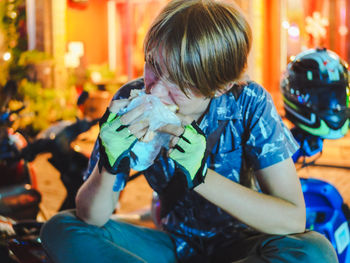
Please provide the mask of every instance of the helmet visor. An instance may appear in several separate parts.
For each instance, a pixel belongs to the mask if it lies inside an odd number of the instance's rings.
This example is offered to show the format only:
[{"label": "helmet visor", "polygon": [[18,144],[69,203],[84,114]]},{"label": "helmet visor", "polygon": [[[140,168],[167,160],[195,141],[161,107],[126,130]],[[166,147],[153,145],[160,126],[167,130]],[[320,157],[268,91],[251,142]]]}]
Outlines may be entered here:
[{"label": "helmet visor", "polygon": [[348,97],[347,92],[343,85],[335,85],[337,84],[332,85],[323,86],[311,90],[313,91],[307,94],[312,94],[307,104],[305,105],[309,105],[312,110],[318,114],[320,118],[326,122],[330,128],[335,129],[340,129],[346,120],[346,119],[350,117],[349,113],[350,113],[347,103]]},{"label": "helmet visor", "polygon": [[346,110],[347,106],[347,102],[348,98],[346,90],[343,85],[337,84],[332,84],[325,86],[325,85],[315,88],[310,88],[306,90],[304,94],[300,94],[298,97],[298,101],[303,104],[311,108],[316,112],[329,111],[342,111]]}]

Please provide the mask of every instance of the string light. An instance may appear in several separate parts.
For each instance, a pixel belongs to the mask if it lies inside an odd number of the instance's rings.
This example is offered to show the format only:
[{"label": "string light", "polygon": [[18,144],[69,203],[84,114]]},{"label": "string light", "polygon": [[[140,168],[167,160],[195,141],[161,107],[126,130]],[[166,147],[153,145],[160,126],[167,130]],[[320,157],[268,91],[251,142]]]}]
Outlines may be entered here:
[{"label": "string light", "polygon": [[5,61],[9,61],[11,58],[11,53],[9,52],[5,52],[3,56],[3,60]]},{"label": "string light", "polygon": [[288,28],[288,33],[290,36],[290,37],[294,38],[298,38],[300,34],[300,31],[298,26],[294,24],[292,25]]},{"label": "string light", "polygon": [[324,38],[326,35],[326,28],[329,24],[329,22],[327,18],[320,16],[322,15],[318,12],[313,12],[312,17],[308,16],[306,18],[306,32],[310,34],[316,39]]},{"label": "string light", "polygon": [[348,28],[344,25],[343,25],[339,27],[338,31],[341,36],[343,36],[347,35],[348,31]]},{"label": "string light", "polygon": [[283,21],[282,23],[282,27],[285,29],[289,29],[290,25],[288,21]]}]

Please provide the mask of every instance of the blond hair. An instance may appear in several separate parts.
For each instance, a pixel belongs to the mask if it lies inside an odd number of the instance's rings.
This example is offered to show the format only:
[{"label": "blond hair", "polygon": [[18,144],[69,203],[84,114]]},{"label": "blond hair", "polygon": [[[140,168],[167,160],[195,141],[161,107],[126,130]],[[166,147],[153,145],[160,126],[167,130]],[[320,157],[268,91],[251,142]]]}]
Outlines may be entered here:
[{"label": "blond hair", "polygon": [[176,84],[186,93],[187,89],[196,89],[205,96],[210,97],[214,95],[215,91],[222,89],[229,83],[239,79],[247,63],[247,58],[251,45],[251,30],[248,23],[241,13],[231,4],[224,2],[216,2],[208,0],[173,0],[168,3],[154,21],[145,38],[144,47],[145,61],[150,64],[152,69],[158,77],[164,77]]}]

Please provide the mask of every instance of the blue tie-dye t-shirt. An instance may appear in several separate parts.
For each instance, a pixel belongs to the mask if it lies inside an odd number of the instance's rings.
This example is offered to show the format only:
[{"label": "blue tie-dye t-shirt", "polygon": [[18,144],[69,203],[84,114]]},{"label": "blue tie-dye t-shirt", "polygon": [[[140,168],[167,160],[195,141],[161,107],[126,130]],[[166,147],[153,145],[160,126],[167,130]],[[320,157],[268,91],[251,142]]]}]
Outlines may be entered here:
[{"label": "blue tie-dye t-shirt", "polygon": [[[208,137],[218,126],[220,121],[228,121],[217,143],[212,150],[207,162],[209,167],[218,173],[237,183],[241,182],[242,155],[246,157],[245,162],[256,171],[275,164],[291,157],[299,146],[278,114],[270,95],[264,88],[254,82],[248,82],[243,88],[237,99],[231,91],[216,98],[212,98],[209,109],[200,122],[199,126]],[[248,229],[245,225],[239,222],[231,216],[193,191],[188,191],[184,199],[178,202],[162,221],[163,229],[171,234],[175,241],[179,258],[187,257],[195,253],[194,245],[198,240],[198,238],[211,239],[216,236],[220,235],[230,239],[239,238],[239,233]],[[174,162],[164,154],[160,154],[152,166],[143,173],[153,190],[159,193],[165,188],[172,177],[175,169]],[[114,97],[114,99],[129,98],[130,90],[144,88],[143,79],[138,79],[123,86]],[[97,142],[90,160],[87,176],[90,174],[99,157]]]}]

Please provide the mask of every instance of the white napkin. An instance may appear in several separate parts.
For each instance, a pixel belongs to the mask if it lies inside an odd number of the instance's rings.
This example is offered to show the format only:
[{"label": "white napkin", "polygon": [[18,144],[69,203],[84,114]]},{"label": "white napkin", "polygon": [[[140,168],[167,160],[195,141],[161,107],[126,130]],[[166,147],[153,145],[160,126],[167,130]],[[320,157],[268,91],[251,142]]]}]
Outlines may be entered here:
[{"label": "white napkin", "polygon": [[[180,119],[171,111],[155,96],[147,94],[141,91],[138,96],[133,99],[128,105],[128,106],[120,111],[119,114],[123,114],[142,104],[147,102],[151,103],[152,107],[151,109],[144,112],[140,119],[149,119],[149,130],[154,131],[163,126],[170,124],[177,125],[181,125]],[[145,142],[137,141],[131,150],[135,154],[136,158],[130,158],[130,164],[131,168],[137,171],[141,171],[146,169],[152,165],[160,150],[162,146],[167,147],[170,139],[170,135],[165,133],[155,132],[155,136],[151,141]]]}]

